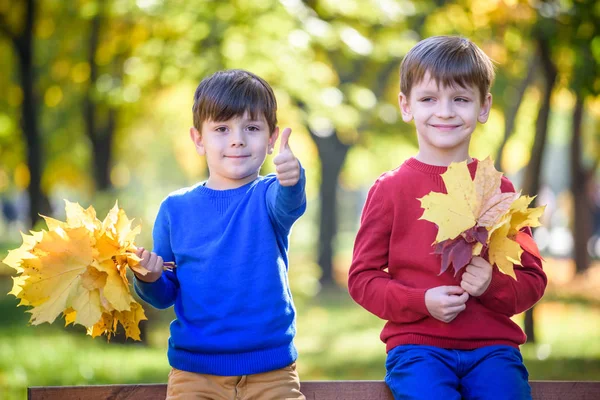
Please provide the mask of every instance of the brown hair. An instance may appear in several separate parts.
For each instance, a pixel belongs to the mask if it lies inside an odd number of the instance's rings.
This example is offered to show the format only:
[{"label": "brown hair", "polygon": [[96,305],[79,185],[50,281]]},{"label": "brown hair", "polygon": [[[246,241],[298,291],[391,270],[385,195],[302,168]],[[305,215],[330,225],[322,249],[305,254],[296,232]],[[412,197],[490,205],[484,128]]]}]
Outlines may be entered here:
[{"label": "brown hair", "polygon": [[473,85],[479,89],[480,101],[484,100],[489,91],[495,75],[493,62],[481,49],[468,39],[456,36],[434,36],[418,42],[405,56],[400,67],[401,92],[409,98],[412,86],[422,81],[427,71],[438,85],[449,86],[458,85],[464,88]]},{"label": "brown hair", "polygon": [[200,131],[203,122],[208,120],[215,121],[225,121],[248,112],[252,119],[257,119],[262,112],[268,124],[270,134],[274,133],[277,123],[276,113],[277,107],[275,96],[272,89],[266,81],[254,74],[245,70],[235,69],[231,70],[219,71],[201,81],[194,94],[194,103],[192,108],[194,127]]}]

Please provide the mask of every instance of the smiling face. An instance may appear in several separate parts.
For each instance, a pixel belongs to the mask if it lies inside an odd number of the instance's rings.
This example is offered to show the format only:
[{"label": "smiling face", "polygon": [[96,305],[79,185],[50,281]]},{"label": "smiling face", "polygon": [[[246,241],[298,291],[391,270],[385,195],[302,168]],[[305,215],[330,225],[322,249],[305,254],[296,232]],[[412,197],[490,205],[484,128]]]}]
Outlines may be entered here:
[{"label": "smiling face", "polygon": [[441,85],[426,72],[422,80],[412,86],[409,95],[399,93],[399,102],[403,120],[408,123],[414,119],[418,137],[419,149],[416,159],[431,165],[441,165],[446,166],[455,161],[463,161],[469,159],[468,152],[471,136],[478,122],[483,124],[487,121],[492,101],[492,95],[488,93],[482,101],[478,89],[474,85],[463,87],[457,84],[448,86]]},{"label": "smiling face", "polygon": [[235,116],[225,121],[204,121],[201,126],[201,133],[195,128],[190,128],[190,135],[199,154],[206,157],[209,171],[209,177],[205,186],[213,189],[222,190],[237,188],[256,179],[268,153],[271,153],[278,135],[278,128],[271,135],[267,121],[262,114],[254,118],[247,112],[240,116]]}]

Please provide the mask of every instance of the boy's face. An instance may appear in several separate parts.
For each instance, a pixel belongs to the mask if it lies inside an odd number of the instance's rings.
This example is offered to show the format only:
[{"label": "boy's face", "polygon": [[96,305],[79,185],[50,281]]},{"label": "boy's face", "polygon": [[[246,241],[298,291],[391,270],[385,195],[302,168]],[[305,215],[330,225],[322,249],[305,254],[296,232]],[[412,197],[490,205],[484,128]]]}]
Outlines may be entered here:
[{"label": "boy's face", "polygon": [[192,127],[189,132],[199,155],[206,156],[209,172],[209,177],[206,185],[211,188],[221,190],[237,188],[256,179],[260,169],[265,160],[267,153],[271,153],[278,135],[278,127],[271,136],[266,119],[262,115],[256,120],[251,119],[248,112],[241,116],[237,116],[225,121],[203,121],[201,132]]},{"label": "boy's face", "polygon": [[439,85],[426,73],[422,81],[414,85],[409,96],[399,93],[399,103],[403,119],[406,123],[414,120],[417,132],[419,145],[419,153],[417,157],[420,161],[433,165],[447,165],[451,162],[469,159],[468,151],[471,136],[478,122],[483,123],[487,121],[492,101],[490,93],[482,101],[478,90],[475,86],[464,88],[457,85],[448,87]]}]

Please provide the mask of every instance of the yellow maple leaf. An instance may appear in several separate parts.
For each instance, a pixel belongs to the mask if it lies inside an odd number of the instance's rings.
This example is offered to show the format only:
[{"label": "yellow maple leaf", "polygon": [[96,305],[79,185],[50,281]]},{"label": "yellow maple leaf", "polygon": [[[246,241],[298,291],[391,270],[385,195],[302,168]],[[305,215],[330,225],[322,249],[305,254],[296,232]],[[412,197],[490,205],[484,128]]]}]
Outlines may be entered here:
[{"label": "yellow maple leaf", "polygon": [[474,213],[479,207],[477,196],[468,169],[462,167],[463,163],[452,163],[442,177],[446,186],[447,194],[442,193],[432,192],[420,199],[422,208],[424,208],[423,215],[419,218],[436,223],[438,227],[438,231],[435,242],[438,243],[447,239],[453,239],[459,235],[464,231],[475,225],[476,222]]},{"label": "yellow maple leaf", "polygon": [[7,265],[13,268],[18,272],[22,272],[21,266],[23,259],[28,258],[35,258],[35,256],[29,252],[35,247],[36,243],[40,241],[42,236],[42,232],[32,232],[32,234],[28,235],[21,233],[23,244],[18,248],[13,250],[9,250],[8,254],[3,261]]},{"label": "yellow maple leaf", "polygon": [[72,324],[75,322],[76,315],[76,311],[71,308],[67,308],[63,313],[65,320],[65,326],[69,326],[67,325]]},{"label": "yellow maple leaf", "polygon": [[474,211],[474,215],[479,216],[487,210],[482,210],[487,200],[498,194],[501,183],[502,173],[496,170],[492,161],[489,157],[478,163],[476,173],[472,183],[477,197],[477,203],[479,207]]},{"label": "yellow maple leaf", "polygon": [[119,322],[124,327],[126,336],[139,340],[138,322],[145,317],[142,307],[132,297],[126,272],[128,266],[146,274],[147,272],[139,263],[140,259],[133,253],[136,249],[134,239],[140,231],[140,226],[132,228],[132,222],[116,204],[103,221],[97,220],[94,207],[82,208],[79,204],[65,201],[66,222],[44,216],[49,231],[34,232],[30,235],[23,235],[23,244],[17,249],[11,250],[3,262],[16,270],[19,276],[13,278],[12,294],[21,300],[20,304],[33,307],[27,311],[32,314],[30,322],[35,325],[45,322],[52,323],[60,313],[64,315],[66,325],[74,323],[86,326],[90,334],[94,333],[113,335]]},{"label": "yellow maple leaf", "polygon": [[450,239],[454,239],[462,233],[475,225],[482,219],[480,226],[488,226],[511,204],[505,199],[513,195],[500,193],[501,173],[495,170],[492,159],[488,158],[478,163],[475,178],[472,179],[466,162],[452,163],[442,176],[446,189],[447,194],[434,192],[428,194],[420,199],[424,212],[420,219],[428,220],[435,223],[438,227],[438,232],[434,244]]},{"label": "yellow maple leaf", "polygon": [[139,303],[132,303],[129,311],[116,312],[116,318],[119,322],[124,328],[127,336],[134,338],[136,340],[140,340],[140,336],[139,321],[147,319],[143,309]]},{"label": "yellow maple leaf", "polygon": [[99,269],[107,274],[107,283],[103,291],[103,295],[113,308],[119,311],[129,310],[130,304],[133,300],[133,298],[130,293],[128,282],[124,281],[122,276],[116,265],[111,259],[97,265]]},{"label": "yellow maple leaf", "polygon": [[[490,233],[491,237],[490,241],[489,252],[490,262],[497,264],[500,270],[514,277],[513,264],[520,265],[520,259],[523,252],[522,245],[516,241],[518,232],[525,227],[536,227],[541,225],[539,219],[545,210],[545,206],[541,206],[533,208],[527,208],[535,197],[525,196],[518,196],[512,203],[508,211],[495,225],[490,228]],[[532,254],[539,258],[539,252],[536,248],[532,250]]]},{"label": "yellow maple leaf", "polygon": [[65,200],[66,206],[65,205],[66,217],[66,224],[71,227],[86,227],[88,231],[92,232],[100,228],[101,224],[99,220],[96,217],[96,213],[93,207],[91,206],[84,210],[78,203],[70,202],[67,200]]},{"label": "yellow maple leaf", "polygon": [[94,338],[102,335],[106,335],[108,339],[113,335],[117,328],[116,321],[112,312],[111,313],[105,312],[97,322],[92,326],[87,328],[87,334]]},{"label": "yellow maple leaf", "polygon": [[141,340],[140,338],[139,321],[147,319],[143,310],[140,304],[136,302],[131,303],[130,310],[121,312],[115,311],[111,313],[103,313],[101,319],[95,324],[87,329],[88,334],[94,337],[105,335],[109,338],[114,335],[119,324],[124,328],[127,336],[132,338],[135,340]]},{"label": "yellow maple leaf", "polygon": [[514,270],[514,264],[520,265],[520,258],[523,251],[518,243],[509,237],[508,234],[510,228],[510,224],[504,224],[492,234],[490,238],[488,255],[491,265],[496,264],[500,270],[516,279],[516,276]]},{"label": "yellow maple leaf", "polygon": [[528,208],[529,205],[535,197],[526,196],[522,196],[512,204],[510,210],[512,214],[511,223],[511,229],[510,234],[515,234],[524,227],[537,227],[541,225],[539,219],[543,214],[546,206],[541,206],[533,208]]},{"label": "yellow maple leaf", "polygon": [[83,295],[78,292],[82,277],[92,261],[91,241],[86,229],[82,227],[73,229],[68,234],[63,230],[43,232],[42,240],[33,248],[38,259],[28,259],[23,262],[23,274],[29,277],[22,283],[20,295],[35,307],[31,311],[32,317],[30,322],[35,325],[44,322],[52,323],[59,314],[66,308],[71,307],[74,300],[77,304],[76,309],[83,304],[79,298]]}]

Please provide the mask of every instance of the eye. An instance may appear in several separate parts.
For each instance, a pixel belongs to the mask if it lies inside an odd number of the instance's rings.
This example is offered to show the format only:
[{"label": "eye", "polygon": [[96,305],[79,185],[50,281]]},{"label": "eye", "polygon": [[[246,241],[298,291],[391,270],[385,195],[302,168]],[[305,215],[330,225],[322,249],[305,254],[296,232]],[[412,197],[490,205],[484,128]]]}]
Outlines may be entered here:
[{"label": "eye", "polygon": [[256,132],[260,131],[260,127],[253,125],[249,125],[247,129],[251,132]]},{"label": "eye", "polygon": [[216,132],[223,133],[227,131],[227,127],[223,126],[219,126],[215,128],[215,130]]},{"label": "eye", "polygon": [[466,103],[471,101],[467,98],[463,97],[457,97],[455,100],[455,101],[460,102],[464,102]]},{"label": "eye", "polygon": [[425,102],[430,102],[434,100],[432,97],[425,97],[421,99],[418,101]]}]

